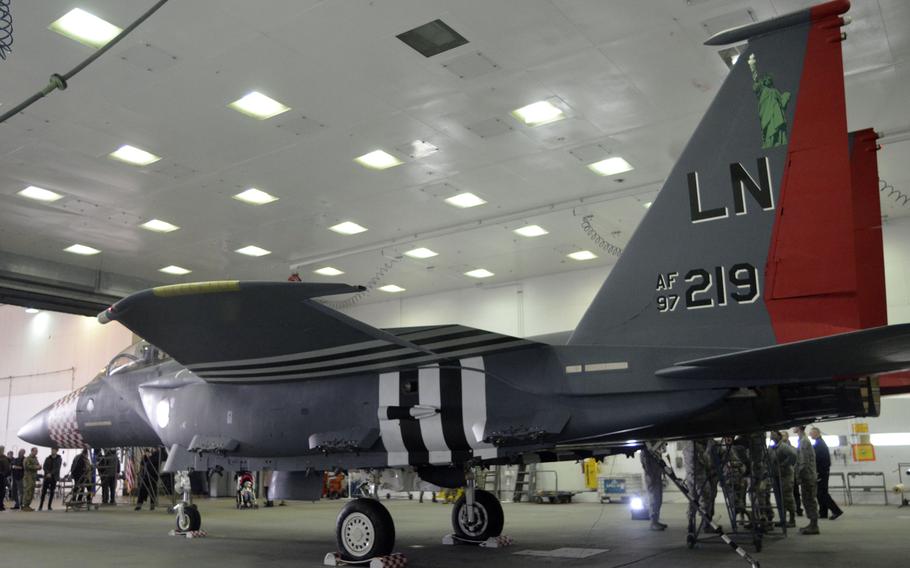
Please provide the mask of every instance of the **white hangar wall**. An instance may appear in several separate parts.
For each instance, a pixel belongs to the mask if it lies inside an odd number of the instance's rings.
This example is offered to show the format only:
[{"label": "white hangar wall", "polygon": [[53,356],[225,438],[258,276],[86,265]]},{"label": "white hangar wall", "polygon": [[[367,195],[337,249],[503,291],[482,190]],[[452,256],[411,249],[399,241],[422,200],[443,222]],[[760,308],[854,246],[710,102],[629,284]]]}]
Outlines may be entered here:
[{"label": "white hangar wall", "polygon": [[119,324],[100,325],[95,318],[42,311],[36,314],[28,314],[22,307],[3,305],[0,309],[0,443],[9,451],[28,446],[15,435],[19,428],[33,415],[70,391],[89,382],[112,357],[132,342],[132,333]]}]

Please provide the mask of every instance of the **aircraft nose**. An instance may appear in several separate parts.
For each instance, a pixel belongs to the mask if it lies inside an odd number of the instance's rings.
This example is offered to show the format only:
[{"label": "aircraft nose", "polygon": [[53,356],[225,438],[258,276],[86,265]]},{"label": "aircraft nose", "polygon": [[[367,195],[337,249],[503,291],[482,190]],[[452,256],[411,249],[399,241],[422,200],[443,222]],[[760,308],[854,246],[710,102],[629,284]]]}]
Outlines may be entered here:
[{"label": "aircraft nose", "polygon": [[71,448],[82,448],[87,446],[77,423],[77,407],[80,396],[87,388],[82,387],[63,397],[31,418],[18,432],[18,437],[32,444],[48,447]]},{"label": "aircraft nose", "polygon": [[39,446],[50,447],[55,445],[51,438],[47,420],[50,408],[47,408],[35,415],[23,426],[18,431],[17,436],[21,439],[31,444]]}]

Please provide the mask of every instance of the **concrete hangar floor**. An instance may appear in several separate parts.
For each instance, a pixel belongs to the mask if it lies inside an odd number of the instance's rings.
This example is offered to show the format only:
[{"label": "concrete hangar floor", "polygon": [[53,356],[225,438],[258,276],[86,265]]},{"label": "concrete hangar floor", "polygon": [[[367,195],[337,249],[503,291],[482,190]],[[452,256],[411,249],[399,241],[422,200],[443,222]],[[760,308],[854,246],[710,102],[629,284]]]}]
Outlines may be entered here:
[{"label": "concrete hangar floor", "polygon": [[[0,512],[0,565],[40,567],[66,564],[97,567],[132,567],[189,566],[205,568],[280,566],[320,566],[326,553],[335,550],[334,531],[335,518],[341,505],[338,501],[288,502],[288,506],[236,511],[233,499],[197,500],[205,516],[206,538],[188,539],[167,536],[175,521],[165,508],[135,512],[127,505],[87,512]],[[496,549],[441,545],[441,537],[449,532],[451,505],[393,499],[386,502],[396,522],[397,550],[408,556],[408,566],[434,568],[474,566],[518,567],[585,566],[609,568],[696,567],[712,566],[737,568],[750,566],[721,541],[701,543],[692,551],[685,544],[685,504],[664,504],[663,519],[671,526],[663,533],[650,532],[646,522],[631,521],[627,505],[582,503],[568,505],[504,504],[506,515],[505,533],[514,539],[514,546]],[[910,510],[890,506],[859,505],[845,508],[846,514],[836,521],[821,521],[821,536],[801,536],[791,531],[788,538],[766,538],[762,552],[754,555],[763,567],[891,567],[905,563],[910,532]],[[529,556],[526,551],[550,552],[562,548],[605,550],[587,557]]]}]

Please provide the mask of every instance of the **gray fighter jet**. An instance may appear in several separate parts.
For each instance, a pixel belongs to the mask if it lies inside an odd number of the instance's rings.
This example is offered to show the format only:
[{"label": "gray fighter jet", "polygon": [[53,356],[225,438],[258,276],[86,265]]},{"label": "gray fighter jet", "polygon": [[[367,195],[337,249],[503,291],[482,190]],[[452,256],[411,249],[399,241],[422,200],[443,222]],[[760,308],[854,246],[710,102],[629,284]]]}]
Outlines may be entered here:
[{"label": "gray fighter jet", "polygon": [[[483,540],[501,534],[504,513],[494,495],[475,489],[471,472],[475,466],[569,460],[631,450],[645,440],[682,438],[779,428],[814,420],[876,415],[879,407],[878,375],[910,367],[910,325],[886,326],[874,132],[847,133],[843,84],[841,16],[850,3],[837,1],[719,34],[707,42],[713,46],[749,41],[653,204],[575,331],[561,342],[518,338],[456,325],[377,330],[326,306],[318,298],[357,292],[361,288],[333,284],[224,281],[165,286],[132,294],[98,316],[102,322],[119,321],[149,342],[119,355],[98,378],[35,416],[18,434],[31,443],[65,447],[168,446],[167,471],[210,468],[275,470],[274,495],[282,498],[318,497],[323,470],[409,466],[434,485],[468,488],[453,512],[453,529],[462,539]],[[371,558],[393,550],[393,519],[378,501],[357,498],[344,506],[337,523],[338,551],[347,559]],[[181,527],[199,528],[199,511],[189,507],[190,517]]]}]

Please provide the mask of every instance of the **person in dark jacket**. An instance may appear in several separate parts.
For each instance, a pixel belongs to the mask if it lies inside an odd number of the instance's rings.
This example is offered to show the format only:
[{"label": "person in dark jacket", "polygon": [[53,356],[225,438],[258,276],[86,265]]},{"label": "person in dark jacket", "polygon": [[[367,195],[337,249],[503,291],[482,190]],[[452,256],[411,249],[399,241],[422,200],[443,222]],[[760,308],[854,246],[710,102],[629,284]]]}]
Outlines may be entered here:
[{"label": "person in dark jacket", "polygon": [[[819,518],[834,520],[843,515],[843,511],[837,504],[830,495],[829,490],[829,481],[831,465],[831,459],[829,449],[822,437],[820,430],[817,428],[812,428],[809,433],[813,441],[818,477],[818,485],[817,496],[819,507]],[[829,509],[831,513],[829,518]]]},{"label": "person in dark jacket", "polygon": [[21,510],[21,506],[23,495],[23,483],[24,471],[25,449],[20,449],[16,458],[11,461],[12,493],[12,498],[14,502],[13,510]]},{"label": "person in dark jacket", "polygon": [[86,496],[86,487],[89,482],[89,477],[91,470],[91,464],[88,457],[88,449],[83,449],[81,453],[77,455],[72,464],[69,475],[73,481],[73,489],[71,501],[76,502],[83,500]]},{"label": "person in dark jacket", "polygon": [[98,471],[101,482],[102,490],[102,504],[115,505],[116,485],[117,478],[120,471],[120,462],[115,449],[107,449],[99,460],[98,465]]},{"label": "person in dark jacket", "polygon": [[157,498],[159,477],[159,462],[160,454],[156,451],[149,449],[144,452],[141,462],[139,480],[139,493],[137,503],[135,510],[140,510],[147,499],[150,503],[150,510],[154,510],[157,502]]},{"label": "person in dark jacket", "polygon": [[58,453],[58,447],[52,447],[50,455],[44,460],[43,465],[44,476],[43,477],[41,494],[39,504],[39,512],[43,509],[45,497],[49,494],[48,505],[48,511],[52,511],[52,505],[55,493],[56,485],[60,478],[62,462],[62,458]]},{"label": "person in dark jacket", "polygon": [[5,447],[0,444],[0,511],[5,511],[5,507],[4,503],[6,495],[7,480],[11,472],[11,463],[5,452]]}]

